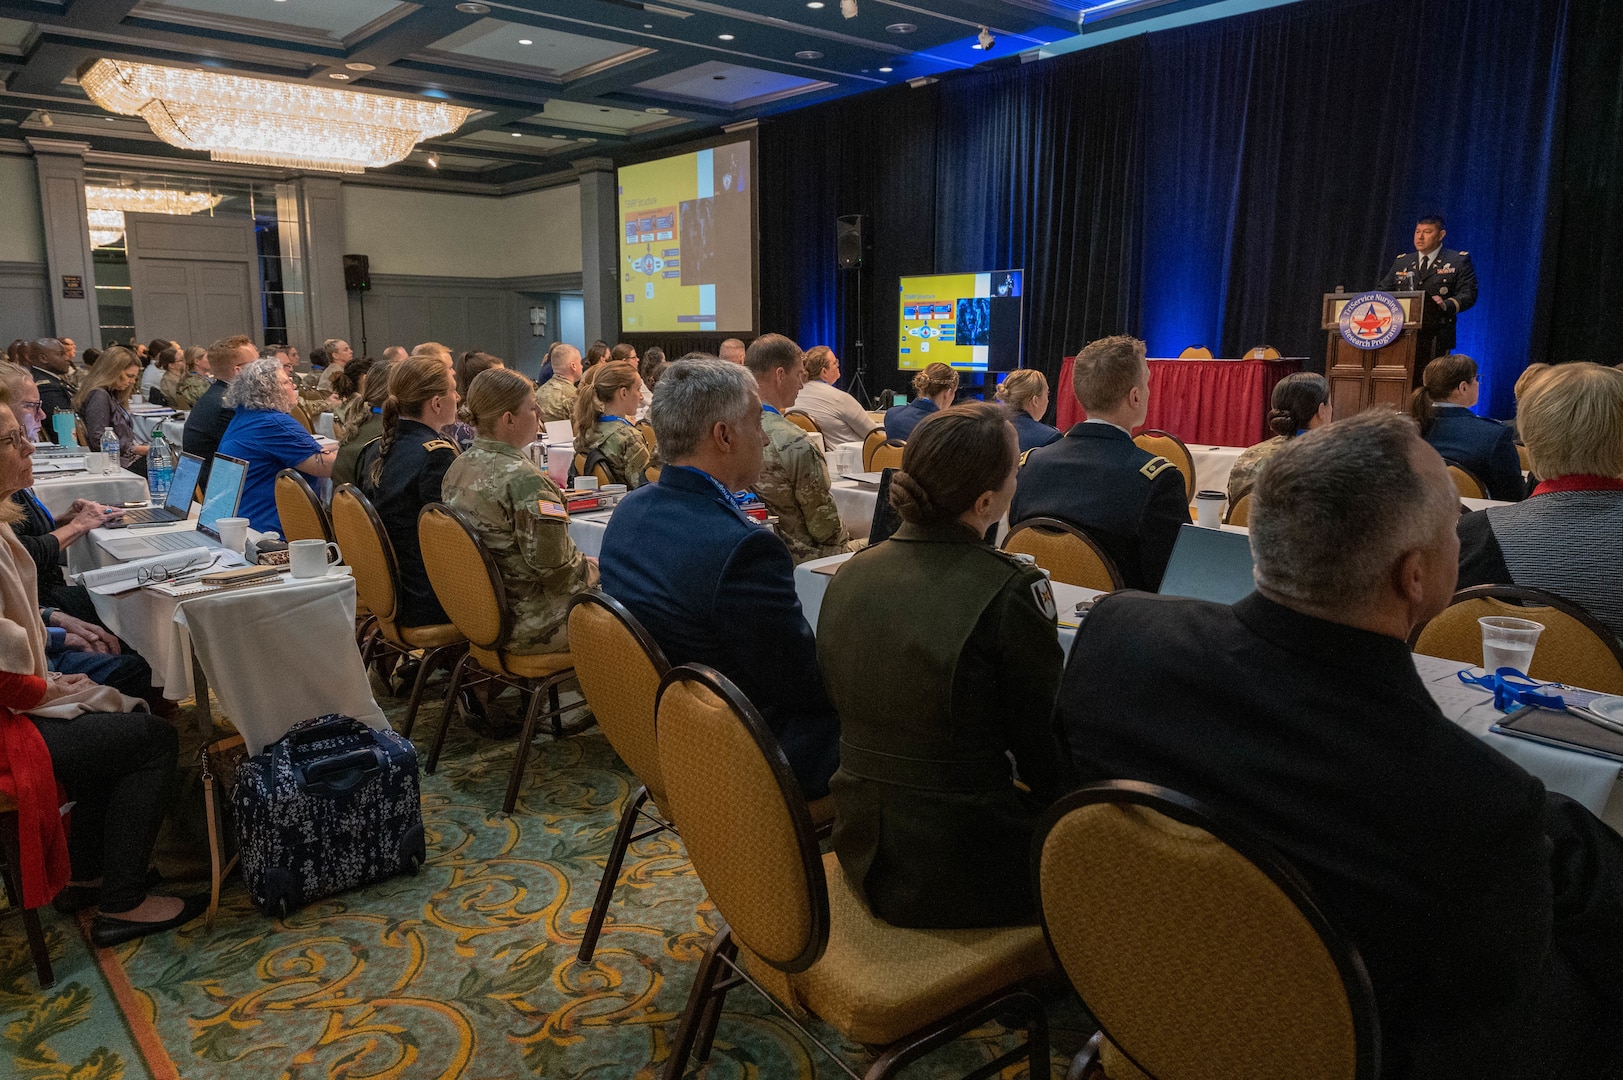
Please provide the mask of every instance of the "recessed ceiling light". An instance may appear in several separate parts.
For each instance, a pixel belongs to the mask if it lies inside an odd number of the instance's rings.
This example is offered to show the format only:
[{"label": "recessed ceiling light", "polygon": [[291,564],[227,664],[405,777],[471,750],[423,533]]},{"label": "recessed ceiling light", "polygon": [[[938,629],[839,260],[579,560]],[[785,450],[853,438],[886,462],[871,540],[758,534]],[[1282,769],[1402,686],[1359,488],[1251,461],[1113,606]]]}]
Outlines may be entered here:
[{"label": "recessed ceiling light", "polygon": [[654,29],[654,24],[643,24],[643,29]]},{"label": "recessed ceiling light", "polygon": [[593,144],[598,140],[591,137],[583,137],[576,140],[580,143],[585,144]]},{"label": "recessed ceiling light", "polygon": [[823,0],[811,0],[806,5],[809,9],[816,10],[822,10],[825,6]]},{"label": "recessed ceiling light", "polygon": [[666,115],[670,112],[668,109],[659,107],[650,107],[645,109],[645,112],[649,114],[660,115]]},{"label": "recessed ceiling light", "polygon": [[890,73],[894,70],[890,67],[881,67],[877,70],[882,73]]},{"label": "recessed ceiling light", "polygon": [[376,70],[375,65],[361,62],[352,62],[344,64],[348,70],[358,72],[368,72]]},{"label": "recessed ceiling light", "polygon": [[518,39],[518,44],[524,46],[528,46],[533,45],[533,40],[525,38],[526,39]]},{"label": "recessed ceiling light", "polygon": [[106,122],[113,123],[117,123],[116,118],[112,117],[105,117]]},{"label": "recessed ceiling light", "polygon": [[556,140],[564,140],[568,138],[568,136],[563,134],[555,134],[550,137]]},{"label": "recessed ceiling light", "polygon": [[718,39],[724,41],[731,41],[735,39],[734,34],[722,34],[718,35]]},{"label": "recessed ceiling light", "polygon": [[514,133],[510,133],[512,138],[521,138],[523,133],[516,132],[512,132]]},{"label": "recessed ceiling light", "polygon": [[427,156],[427,163],[429,167],[437,169],[439,166],[439,158],[437,153],[430,152]]},{"label": "recessed ceiling light", "polygon": [[813,50],[805,50],[795,53],[796,58],[804,60],[815,60],[823,58],[824,54],[821,52]]},{"label": "recessed ceiling light", "polygon": [[350,79],[350,75],[343,72],[331,72],[327,74],[330,79],[340,81],[346,81]]},{"label": "recessed ceiling light", "polygon": [[491,8],[487,4],[474,2],[463,2],[455,5],[457,11],[468,14],[486,14],[490,12]]},{"label": "recessed ceiling light", "polygon": [[885,26],[886,31],[895,34],[907,34],[916,32],[918,28],[915,24],[907,23],[895,23]]}]

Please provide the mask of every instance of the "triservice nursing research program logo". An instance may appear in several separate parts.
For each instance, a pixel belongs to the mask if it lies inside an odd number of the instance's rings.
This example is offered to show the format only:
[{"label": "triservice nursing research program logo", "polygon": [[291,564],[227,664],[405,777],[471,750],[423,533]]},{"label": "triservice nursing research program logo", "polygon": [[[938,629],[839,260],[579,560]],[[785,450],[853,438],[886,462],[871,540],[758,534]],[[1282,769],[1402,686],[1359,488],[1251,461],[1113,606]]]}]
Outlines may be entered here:
[{"label": "triservice nursing research program logo", "polygon": [[1355,347],[1368,350],[1381,348],[1396,340],[1403,330],[1405,318],[1401,302],[1387,292],[1373,291],[1358,295],[1344,306],[1339,317],[1339,329],[1344,339]]}]

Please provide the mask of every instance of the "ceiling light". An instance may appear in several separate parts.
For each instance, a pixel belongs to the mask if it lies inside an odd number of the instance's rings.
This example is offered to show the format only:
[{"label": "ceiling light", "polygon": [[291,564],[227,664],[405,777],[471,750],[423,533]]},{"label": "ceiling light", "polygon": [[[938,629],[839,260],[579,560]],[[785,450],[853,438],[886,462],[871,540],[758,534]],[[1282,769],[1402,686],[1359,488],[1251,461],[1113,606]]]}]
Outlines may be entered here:
[{"label": "ceiling light", "polygon": [[474,2],[465,2],[454,5],[457,11],[467,14],[486,14],[490,12],[491,8],[487,4]]},{"label": "ceiling light", "polygon": [[858,6],[856,0],[841,0],[840,5],[840,9],[844,18],[849,19],[855,18],[858,13]]},{"label": "ceiling light", "polygon": [[437,169],[439,166],[439,156],[435,152],[430,152],[427,156],[427,163],[429,167]]},{"label": "ceiling light", "polygon": [[116,123],[116,119],[113,117],[105,117],[106,122],[112,123]]},{"label": "ceiling light", "polygon": [[977,44],[972,48],[977,48],[984,51],[989,51],[995,43],[996,39],[986,26],[981,26],[977,38]]},{"label": "ceiling light", "polygon": [[510,133],[511,137],[516,138],[521,138],[523,133],[518,132]]},{"label": "ceiling light", "polygon": [[806,5],[809,9],[816,10],[820,10],[825,7],[823,0],[811,0]]},{"label": "ceiling light", "polygon": [[660,115],[666,115],[670,112],[667,108],[657,107],[650,107],[645,109],[645,112],[649,114]]},{"label": "ceiling light", "polygon": [[518,39],[518,43],[522,46],[528,46],[533,45],[533,40],[525,38],[526,39]]},{"label": "ceiling light", "polygon": [[208,151],[212,160],[355,173],[405,160],[419,140],[453,133],[474,111],[467,107],[237,76],[211,71],[187,70],[102,58],[81,75],[81,86],[94,103],[117,114],[142,117],[161,140],[184,149]]},{"label": "ceiling light", "polygon": [[327,74],[330,79],[340,81],[347,81],[351,78],[347,73],[341,72],[332,72]]},{"label": "ceiling light", "polygon": [[357,72],[368,72],[376,70],[375,65],[361,62],[350,62],[345,64],[346,69]]},{"label": "ceiling light", "polygon": [[890,73],[894,70],[890,67],[881,67],[877,70],[882,73]]},{"label": "ceiling light", "polygon": [[569,136],[562,134],[553,134],[550,138],[557,140],[564,140],[569,138]]},{"label": "ceiling light", "polygon": [[823,58],[824,54],[821,52],[813,50],[805,50],[794,53],[797,59],[806,60],[817,60]]},{"label": "ceiling light", "polygon": [[734,35],[725,33],[718,35],[718,39],[724,41],[731,41],[735,39]]},{"label": "ceiling light", "polygon": [[894,23],[886,26],[885,30],[890,33],[897,34],[909,34],[917,31],[918,27],[914,24],[908,23]]},{"label": "ceiling light", "polygon": [[213,209],[223,201],[224,196],[203,192],[192,192],[161,189],[119,188],[88,185],[85,189],[88,222],[93,247],[107,247],[116,244],[125,233],[125,212],[152,213],[185,216]]},{"label": "ceiling light", "polygon": [[54,126],[54,121],[51,115],[47,112],[40,112],[39,119],[42,126],[48,128]]}]

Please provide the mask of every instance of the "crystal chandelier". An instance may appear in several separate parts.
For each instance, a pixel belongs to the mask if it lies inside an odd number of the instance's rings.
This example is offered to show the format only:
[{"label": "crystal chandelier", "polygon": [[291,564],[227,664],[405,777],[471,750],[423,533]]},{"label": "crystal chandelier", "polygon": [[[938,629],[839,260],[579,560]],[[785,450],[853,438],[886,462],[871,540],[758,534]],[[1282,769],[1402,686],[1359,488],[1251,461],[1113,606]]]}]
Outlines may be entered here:
[{"label": "crystal chandelier", "polygon": [[179,148],[208,151],[212,160],[355,173],[404,160],[419,140],[454,132],[474,110],[457,106],[222,74],[211,71],[180,69],[102,58],[80,74],[80,85],[94,103],[114,113],[141,116],[160,139]]},{"label": "crystal chandelier", "polygon": [[179,191],[175,190],[87,186],[85,190],[92,247],[107,247],[117,243],[125,231],[124,212],[156,213],[185,216],[213,209],[223,201],[224,196],[203,192]]}]

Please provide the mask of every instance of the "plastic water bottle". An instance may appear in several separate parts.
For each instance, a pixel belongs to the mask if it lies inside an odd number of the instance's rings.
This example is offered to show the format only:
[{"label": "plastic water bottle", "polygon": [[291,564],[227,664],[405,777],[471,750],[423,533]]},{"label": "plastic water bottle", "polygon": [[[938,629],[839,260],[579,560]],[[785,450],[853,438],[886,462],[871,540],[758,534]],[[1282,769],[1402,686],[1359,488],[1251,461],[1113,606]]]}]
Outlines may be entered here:
[{"label": "plastic water bottle", "polygon": [[109,473],[117,472],[121,467],[119,440],[110,424],[104,430],[100,440],[99,449],[106,459],[105,471]]},{"label": "plastic water bottle", "polygon": [[173,452],[167,444],[160,425],[154,428],[148,450],[148,477],[150,498],[153,502],[162,503],[168,494],[172,482],[175,469],[175,460]]}]

